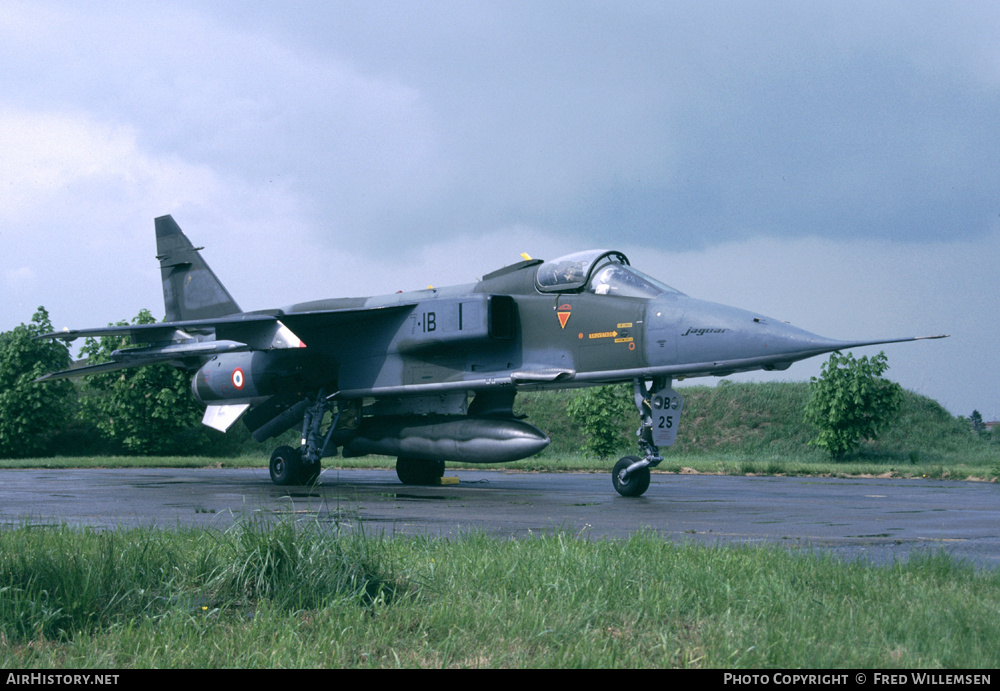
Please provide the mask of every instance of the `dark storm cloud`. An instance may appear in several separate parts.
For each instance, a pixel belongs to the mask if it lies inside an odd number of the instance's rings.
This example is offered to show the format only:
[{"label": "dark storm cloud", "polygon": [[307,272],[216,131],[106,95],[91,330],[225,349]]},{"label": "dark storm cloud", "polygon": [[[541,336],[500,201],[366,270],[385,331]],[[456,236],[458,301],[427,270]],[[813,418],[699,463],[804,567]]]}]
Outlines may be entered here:
[{"label": "dark storm cloud", "polygon": [[[323,95],[337,91],[321,79],[298,96],[316,104],[315,112],[284,116],[302,135],[285,143],[309,172],[304,178],[332,232],[379,233],[411,238],[460,234],[520,224],[597,239],[611,232],[631,240],[660,235],[684,249],[754,236],[866,237],[918,241],[983,234],[999,211],[994,192],[1000,185],[1000,94],[991,27],[997,27],[997,6],[965,3],[947,8],[918,3],[420,3],[293,4],[277,18],[266,8],[245,9],[242,3],[216,9],[227,20],[299,48],[307,55],[333,57],[360,74],[409,93],[398,114],[412,140],[400,159],[382,150],[398,151],[400,141],[373,127],[364,155],[346,139],[355,131],[351,121],[345,129]],[[362,169],[362,184],[347,178],[351,166]]]}]

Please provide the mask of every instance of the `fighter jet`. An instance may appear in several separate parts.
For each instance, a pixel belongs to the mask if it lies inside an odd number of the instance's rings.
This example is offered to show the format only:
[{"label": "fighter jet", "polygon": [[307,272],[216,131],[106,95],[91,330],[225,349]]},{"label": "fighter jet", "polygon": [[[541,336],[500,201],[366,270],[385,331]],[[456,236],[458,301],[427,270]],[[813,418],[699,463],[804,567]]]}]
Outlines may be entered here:
[{"label": "fighter jet", "polygon": [[134,346],[115,351],[110,362],[77,366],[42,377],[47,380],[167,363],[192,373],[192,393],[206,408],[203,423],[224,432],[240,419],[259,443],[295,427],[302,429],[300,447],[279,446],[270,457],[270,479],[280,485],[316,482],[323,457],[380,454],[397,457],[396,473],[403,484],[437,484],[448,462],[503,463],[531,456],[550,444],[547,435],[512,412],[517,392],[632,383],[638,419],[638,455],[621,458],[612,471],[613,486],[622,496],[641,496],[649,486],[651,469],[663,461],[660,448],[674,444],[684,401],[672,388],[673,380],[759,370],[785,370],[795,361],[847,348],[915,340],[919,337],[858,341],[831,340],[756,313],[695,299],[633,268],[623,252],[593,249],[548,261],[528,258],[493,272],[472,284],[363,298],[334,298],[244,313],[170,215],[154,219],[166,315],[163,323],[60,331],[42,336],[70,341],[82,337],[129,336]]}]

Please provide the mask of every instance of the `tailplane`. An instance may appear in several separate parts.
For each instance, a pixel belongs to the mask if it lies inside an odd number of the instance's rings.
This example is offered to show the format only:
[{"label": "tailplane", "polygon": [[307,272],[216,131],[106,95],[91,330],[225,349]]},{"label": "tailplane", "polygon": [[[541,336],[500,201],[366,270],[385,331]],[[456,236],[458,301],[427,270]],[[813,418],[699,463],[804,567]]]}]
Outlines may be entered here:
[{"label": "tailplane", "polygon": [[201,256],[198,248],[194,247],[171,216],[167,215],[155,219],[155,226],[157,246],[157,258],[160,262],[164,298],[166,322],[216,318],[241,313],[241,309]]}]

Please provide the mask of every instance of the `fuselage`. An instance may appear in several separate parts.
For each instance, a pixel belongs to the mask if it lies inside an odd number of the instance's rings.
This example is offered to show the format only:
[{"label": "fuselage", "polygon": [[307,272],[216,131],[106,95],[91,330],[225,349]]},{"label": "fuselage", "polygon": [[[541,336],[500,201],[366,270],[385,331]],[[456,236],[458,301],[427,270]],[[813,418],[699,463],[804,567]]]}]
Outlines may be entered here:
[{"label": "fuselage", "polygon": [[[566,388],[657,377],[686,378],[760,369],[784,369],[797,360],[844,347],[865,344],[829,340],[757,313],[692,298],[632,269],[620,253],[596,251],[586,258],[591,262],[560,283],[554,278],[545,286],[539,276],[553,264],[527,260],[490,274],[477,283],[364,298],[343,298],[302,303],[271,311],[301,339],[304,348],[218,355],[205,364],[193,388],[202,402],[245,400],[249,402],[295,390],[324,388],[345,398],[372,397],[421,397],[507,388],[520,389]],[[240,387],[232,382],[238,368]]]}]

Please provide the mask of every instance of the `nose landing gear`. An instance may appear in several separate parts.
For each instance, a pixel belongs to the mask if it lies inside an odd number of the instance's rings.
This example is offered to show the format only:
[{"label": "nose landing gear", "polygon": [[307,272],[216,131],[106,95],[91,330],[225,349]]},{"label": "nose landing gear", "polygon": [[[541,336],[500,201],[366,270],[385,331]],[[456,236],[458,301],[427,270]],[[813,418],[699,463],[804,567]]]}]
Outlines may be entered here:
[{"label": "nose landing gear", "polygon": [[657,378],[647,387],[647,383],[638,378],[633,381],[635,403],[640,415],[640,426],[637,432],[639,450],[643,457],[625,456],[616,463],[612,472],[612,480],[615,490],[623,496],[634,497],[642,495],[648,488],[650,481],[650,468],[656,467],[663,459],[658,447],[674,445],[684,400],[671,387],[671,380],[667,378]]}]

